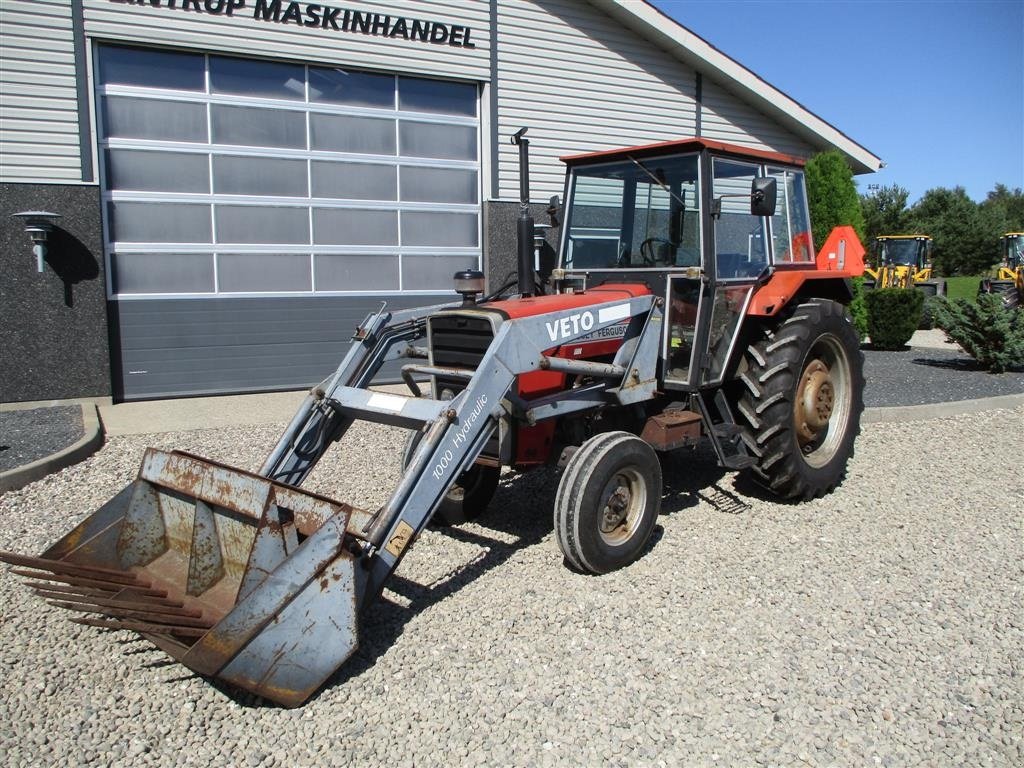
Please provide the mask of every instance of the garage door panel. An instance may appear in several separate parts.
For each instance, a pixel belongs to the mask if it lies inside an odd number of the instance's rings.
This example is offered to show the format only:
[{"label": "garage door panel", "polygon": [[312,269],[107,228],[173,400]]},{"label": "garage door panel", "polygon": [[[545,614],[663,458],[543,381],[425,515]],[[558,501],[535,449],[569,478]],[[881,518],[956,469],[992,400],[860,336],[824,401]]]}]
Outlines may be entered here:
[{"label": "garage door panel", "polygon": [[[116,302],[112,312],[119,318],[121,390],[116,393],[119,399],[132,400],[174,396],[305,388],[317,383],[332,372],[344,356],[357,325],[384,300],[392,310],[439,303],[449,296],[404,296],[344,297],[211,299],[202,301],[185,299]],[[383,370],[381,380],[397,381],[400,374],[396,363]],[[289,317],[290,331],[281,331],[281,316]],[[201,303],[206,307],[197,314],[193,305]]]},{"label": "garage door panel", "polygon": [[479,85],[253,59],[100,45],[97,90],[107,258],[111,273],[111,313],[116,325],[119,396],[126,399],[309,386],[335,367],[357,323],[386,296],[394,307],[438,303],[428,291],[450,291],[453,272],[480,264]]}]

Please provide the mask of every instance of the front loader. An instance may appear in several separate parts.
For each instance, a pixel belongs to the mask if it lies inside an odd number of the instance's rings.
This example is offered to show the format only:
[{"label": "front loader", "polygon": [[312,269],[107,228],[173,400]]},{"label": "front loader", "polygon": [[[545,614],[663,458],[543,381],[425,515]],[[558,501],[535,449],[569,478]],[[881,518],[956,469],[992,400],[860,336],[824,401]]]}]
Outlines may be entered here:
[{"label": "front loader", "polygon": [[[836,229],[818,256],[813,255],[801,160],[699,138],[567,158],[568,171],[558,267],[548,275],[536,275],[525,172],[519,228],[519,279],[516,294],[483,296],[484,276],[472,268],[455,276],[461,300],[431,308],[372,313],[357,329],[349,351],[333,375],[314,388],[255,475],[180,452],[147,450],[137,480],[39,556],[1,555],[42,598],[78,614],[78,622],[137,632],[191,669],[290,707],[304,703],[352,654],[359,643],[360,615],[371,607],[427,523],[456,524],[476,517],[490,501],[501,468],[563,467],[552,515],[556,538],[569,568],[597,575],[628,565],[645,551],[661,506],[662,474],[658,453],[709,440],[722,467],[743,471],[781,498],[801,501],[828,493],[841,481],[859,429],[863,383],[860,343],[844,305],[852,298],[849,280],[863,270],[863,250],[851,228]],[[369,512],[300,490],[302,483],[323,455],[357,419],[410,429],[403,475],[382,508]],[[401,360],[407,396],[370,388],[383,365]],[[524,171],[528,142],[521,131],[516,137]]]},{"label": "front loader", "polygon": [[927,296],[944,296],[946,292],[946,281],[938,279],[933,275],[931,256],[933,243],[932,238],[926,235],[886,235],[877,237],[874,246],[874,259],[875,267],[865,267],[865,288],[917,288]]}]

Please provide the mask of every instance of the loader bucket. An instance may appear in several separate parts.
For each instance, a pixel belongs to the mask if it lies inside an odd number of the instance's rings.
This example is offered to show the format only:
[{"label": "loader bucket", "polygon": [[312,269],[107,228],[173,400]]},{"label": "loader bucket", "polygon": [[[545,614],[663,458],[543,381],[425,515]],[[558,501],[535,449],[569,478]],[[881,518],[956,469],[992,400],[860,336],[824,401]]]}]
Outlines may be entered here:
[{"label": "loader bucket", "polygon": [[50,604],[83,614],[72,621],[106,628],[133,630],[197,673],[221,680],[289,707],[303,703],[356,650],[358,604],[363,571],[346,547],[346,528],[358,529],[368,518],[366,513],[343,504],[184,453],[147,450],[137,479],[37,558],[0,552],[0,558]]}]

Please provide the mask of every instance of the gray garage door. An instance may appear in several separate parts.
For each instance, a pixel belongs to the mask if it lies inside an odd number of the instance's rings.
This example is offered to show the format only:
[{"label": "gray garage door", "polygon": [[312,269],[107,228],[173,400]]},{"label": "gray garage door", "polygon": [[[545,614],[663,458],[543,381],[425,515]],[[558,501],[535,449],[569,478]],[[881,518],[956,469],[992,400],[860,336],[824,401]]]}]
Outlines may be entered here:
[{"label": "gray garage door", "polygon": [[451,274],[480,262],[480,207],[478,90],[477,85],[298,64],[100,45],[97,50],[97,95],[110,298],[116,338],[114,366],[123,399],[299,387],[318,381],[334,367],[356,323],[385,299],[394,307],[434,303],[451,292]]}]

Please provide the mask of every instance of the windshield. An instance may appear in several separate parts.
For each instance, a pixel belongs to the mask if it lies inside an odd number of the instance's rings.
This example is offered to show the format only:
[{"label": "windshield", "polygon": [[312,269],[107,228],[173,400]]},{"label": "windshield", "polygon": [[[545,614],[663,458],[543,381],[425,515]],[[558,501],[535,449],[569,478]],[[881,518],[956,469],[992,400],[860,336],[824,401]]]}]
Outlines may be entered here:
[{"label": "windshield", "polygon": [[699,265],[701,245],[698,155],[688,155],[611,163],[574,169],[572,178],[567,223],[567,240],[564,269],[585,270],[663,268]]},{"label": "windshield", "polygon": [[923,243],[916,239],[900,239],[898,240],[882,240],[881,245],[881,264],[917,267],[919,250]]}]

